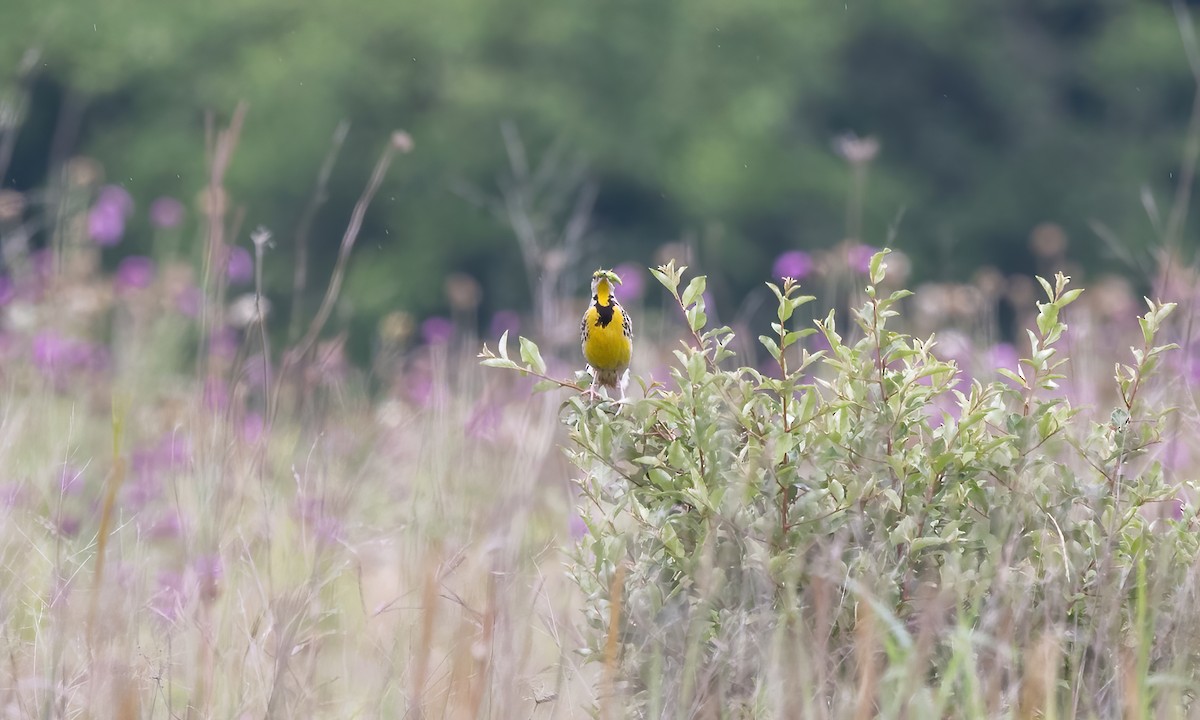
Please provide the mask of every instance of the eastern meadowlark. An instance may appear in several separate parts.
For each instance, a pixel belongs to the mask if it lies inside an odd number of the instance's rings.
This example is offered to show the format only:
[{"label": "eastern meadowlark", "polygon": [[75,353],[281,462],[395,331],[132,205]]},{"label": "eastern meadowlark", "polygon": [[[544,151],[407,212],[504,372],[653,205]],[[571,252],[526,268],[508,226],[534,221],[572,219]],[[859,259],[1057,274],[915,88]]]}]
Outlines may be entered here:
[{"label": "eastern meadowlark", "polygon": [[595,394],[596,386],[616,388],[624,399],[632,348],[632,321],[615,297],[615,286],[621,283],[620,277],[610,270],[601,269],[594,272],[592,280],[592,302],[584,314],[581,325],[581,338],[582,350],[594,380],[589,392]]}]

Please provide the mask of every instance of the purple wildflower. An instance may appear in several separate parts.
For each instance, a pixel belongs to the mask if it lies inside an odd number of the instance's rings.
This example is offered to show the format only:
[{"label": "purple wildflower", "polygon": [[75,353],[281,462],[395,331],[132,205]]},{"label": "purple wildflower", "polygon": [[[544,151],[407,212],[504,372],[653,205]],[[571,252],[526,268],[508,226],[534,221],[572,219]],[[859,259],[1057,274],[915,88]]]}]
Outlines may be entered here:
[{"label": "purple wildflower", "polygon": [[191,462],[192,456],[192,445],[189,438],[185,435],[172,433],[169,437],[165,437],[160,444],[160,449],[164,454],[171,467],[177,467]]},{"label": "purple wildflower", "polygon": [[165,570],[159,572],[156,581],[157,589],[150,601],[150,608],[157,614],[169,622],[174,621],[179,615],[184,603],[184,578],[179,572]]},{"label": "purple wildflower", "polygon": [[492,317],[489,327],[489,337],[497,338],[507,331],[512,335],[519,334],[521,323],[519,314],[511,310],[499,310]]},{"label": "purple wildflower", "polygon": [[243,440],[249,444],[255,444],[262,436],[265,429],[265,421],[262,415],[256,412],[250,412],[243,418],[241,432]]},{"label": "purple wildflower", "polygon": [[0,306],[6,305],[16,296],[16,288],[11,278],[7,276],[0,276]]},{"label": "purple wildflower", "polygon": [[154,449],[150,448],[140,448],[132,451],[130,457],[130,470],[135,475],[139,475],[148,474],[156,470],[159,464]]},{"label": "purple wildflower", "polygon": [[634,263],[624,263],[614,268],[614,272],[621,278],[622,282],[619,291],[621,298],[631,301],[639,300],[643,297],[646,287],[646,274],[641,265]]},{"label": "purple wildflower", "polygon": [[869,272],[870,262],[872,257],[879,252],[878,248],[859,243],[851,244],[847,249],[846,254],[847,264],[851,270],[865,274]]},{"label": "purple wildflower", "polygon": [[813,261],[809,254],[800,250],[791,250],[783,253],[776,258],[772,270],[772,276],[778,279],[790,277],[796,280],[801,280],[805,278],[813,271]]},{"label": "purple wildflower", "polygon": [[179,200],[168,196],[161,196],[153,201],[149,209],[149,217],[152,224],[157,228],[166,229],[177,227],[183,221],[184,213],[184,206]]},{"label": "purple wildflower", "polygon": [[172,433],[162,436],[159,441],[151,445],[134,450],[131,455],[130,468],[135,473],[146,473],[166,471],[185,465],[190,462],[192,455],[190,442],[186,436]]},{"label": "purple wildflower", "polygon": [[432,405],[435,399],[436,389],[435,384],[431,376],[426,373],[418,373],[410,377],[407,386],[407,394],[410,401],[421,407],[428,407]]},{"label": "purple wildflower", "polygon": [[588,527],[586,522],[577,512],[572,512],[568,520],[568,531],[572,540],[577,542],[585,537],[588,532]]},{"label": "purple wildflower", "polygon": [[119,186],[111,185],[102,188],[88,215],[88,226],[89,236],[100,246],[112,246],[119,243],[124,234],[126,219],[133,208],[133,202],[128,192]]},{"label": "purple wildflower", "polygon": [[147,529],[147,535],[150,539],[159,540],[169,540],[179,537],[182,527],[182,521],[178,513],[172,509],[159,515],[150,525]]},{"label": "purple wildflower", "polygon": [[238,246],[234,246],[229,249],[227,260],[227,276],[229,281],[234,284],[249,283],[254,277],[254,261],[248,250]]},{"label": "purple wildflower", "polygon": [[115,209],[109,206],[97,205],[91,209],[88,215],[88,226],[89,236],[98,244],[102,246],[112,246],[119,243],[125,231],[125,221],[123,216]]},{"label": "purple wildflower", "polygon": [[175,308],[183,315],[190,318],[198,318],[203,300],[203,294],[201,290],[194,286],[188,286],[178,291],[175,296],[174,300]]},{"label": "purple wildflower", "polygon": [[75,495],[81,492],[84,486],[83,471],[79,468],[65,465],[60,468],[60,493],[63,495]]},{"label": "purple wildflower", "polygon": [[80,518],[76,514],[60,513],[56,519],[56,523],[59,533],[65,537],[75,537],[79,533],[82,523]]},{"label": "purple wildflower", "polygon": [[429,345],[442,345],[448,343],[454,335],[454,325],[452,321],[447,318],[439,316],[433,316],[426,319],[421,326],[421,331],[424,341]]},{"label": "purple wildflower", "polygon": [[134,255],[124,258],[117,268],[115,281],[118,291],[126,291],[143,289],[151,285],[154,280],[156,269],[155,261],[145,256]]},{"label": "purple wildflower", "polygon": [[226,326],[212,331],[209,341],[209,354],[216,358],[228,360],[232,359],[236,356],[240,346],[240,339],[237,329]]},{"label": "purple wildflower", "polygon": [[193,567],[195,571],[199,585],[200,597],[207,602],[214,601],[220,592],[220,584],[223,577],[223,564],[221,558],[217,553],[199,556],[195,561]]},{"label": "purple wildflower", "polygon": [[62,336],[53,330],[45,330],[35,335],[32,341],[32,358],[35,366],[45,374],[81,369],[102,364],[102,354],[96,351],[87,342]]},{"label": "purple wildflower", "polygon": [[268,373],[272,370],[266,365],[263,353],[256,353],[245,360],[243,379],[248,387],[255,388],[265,387],[268,378]]},{"label": "purple wildflower", "polygon": [[106,185],[100,189],[95,205],[100,205],[111,207],[121,213],[122,216],[127,216],[134,210],[134,203],[132,198],[128,191],[119,185]]},{"label": "purple wildflower", "polygon": [[204,383],[203,394],[203,401],[206,408],[210,410],[224,411],[229,405],[230,401],[230,395],[228,386],[222,379],[215,377],[211,377]]},{"label": "purple wildflower", "polygon": [[342,524],[330,511],[329,504],[323,498],[301,495],[296,498],[295,513],[296,517],[305,528],[314,535],[321,544],[336,542],[343,534]]},{"label": "purple wildflower", "polygon": [[123,506],[132,511],[138,511],[150,504],[162,498],[164,493],[164,485],[159,475],[152,473],[143,473],[135,476],[123,484],[121,491]]}]

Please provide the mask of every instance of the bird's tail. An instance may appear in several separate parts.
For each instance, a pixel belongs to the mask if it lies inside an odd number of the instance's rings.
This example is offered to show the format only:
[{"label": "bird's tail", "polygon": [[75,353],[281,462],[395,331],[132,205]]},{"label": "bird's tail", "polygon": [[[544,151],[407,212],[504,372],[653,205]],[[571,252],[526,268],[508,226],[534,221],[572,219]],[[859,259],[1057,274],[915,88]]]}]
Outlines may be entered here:
[{"label": "bird's tail", "polygon": [[593,368],[594,381],[596,385],[616,389],[620,383],[623,372],[615,370],[606,370]]},{"label": "bird's tail", "polygon": [[620,393],[620,397],[624,400],[629,377],[629,373],[628,369],[620,370],[607,370],[591,368],[595,386],[612,388]]}]

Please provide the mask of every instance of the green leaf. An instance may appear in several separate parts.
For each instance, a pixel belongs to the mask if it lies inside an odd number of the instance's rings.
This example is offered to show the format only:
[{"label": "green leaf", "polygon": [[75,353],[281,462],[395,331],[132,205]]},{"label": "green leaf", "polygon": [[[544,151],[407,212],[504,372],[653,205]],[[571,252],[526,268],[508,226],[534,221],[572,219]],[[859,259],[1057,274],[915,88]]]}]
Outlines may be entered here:
[{"label": "green leaf", "polygon": [[558,389],[562,386],[557,381],[547,379],[543,380],[540,380],[532,386],[532,392],[537,393],[546,392],[552,390]]},{"label": "green leaf", "polygon": [[782,292],[778,286],[770,282],[764,283],[769,287],[776,296],[778,305],[782,307],[786,304],[785,298]]},{"label": "green leaf", "polygon": [[1054,414],[1048,412],[1039,417],[1037,423],[1037,428],[1040,439],[1045,439],[1058,430],[1058,426]]},{"label": "green leaf", "polygon": [[1061,308],[1075,301],[1084,291],[1081,287],[1077,289],[1073,289],[1068,291],[1063,294],[1056,304]]},{"label": "green leaf", "polygon": [[780,357],[781,351],[775,340],[765,335],[760,335],[758,338],[760,342],[764,345],[773,358],[778,361]]},{"label": "green leaf", "polygon": [[837,503],[842,504],[845,500],[845,490],[842,484],[834,479],[830,479],[828,486],[831,495]]},{"label": "green leaf", "polygon": [[692,465],[691,458],[684,442],[678,440],[671,443],[668,448],[668,462],[670,466],[678,470],[686,469]]},{"label": "green leaf", "polygon": [[899,545],[907,542],[911,542],[916,532],[916,522],[911,515],[906,515],[898,522],[889,535],[889,539],[893,545]]},{"label": "green leaf", "polygon": [[1053,300],[1055,294],[1053,289],[1049,282],[1044,278],[1040,276],[1036,276],[1036,279],[1043,289],[1049,299]]},{"label": "green leaf", "polygon": [[887,255],[891,253],[890,249],[885,248],[873,255],[869,263],[869,277],[872,285],[877,285],[883,282],[885,278],[886,265],[883,262]]},{"label": "green leaf", "polygon": [[1044,337],[1048,336],[1052,328],[1057,324],[1058,318],[1058,307],[1053,303],[1038,303],[1039,312],[1036,322],[1040,334]]},{"label": "green leaf", "polygon": [[508,350],[507,346],[509,330],[506,329],[499,340],[498,347],[498,353],[501,358],[508,359]]},{"label": "green leaf", "polygon": [[798,296],[789,299],[789,303],[793,311],[794,310],[805,304],[815,301],[816,297],[812,295],[804,295]]},{"label": "green leaf", "polygon": [[494,358],[488,358],[481,361],[482,366],[507,369],[520,369],[516,363],[510,360],[499,357]]},{"label": "green leaf", "polygon": [[914,539],[910,546],[910,554],[914,554],[926,548],[945,544],[949,541],[940,537],[922,537]]},{"label": "green leaf", "polygon": [[522,360],[530,366],[532,370],[539,374],[545,374],[546,368],[545,363],[536,344],[531,340],[523,336],[520,337],[520,348]]},{"label": "green leaf", "polygon": [[690,306],[703,294],[706,288],[706,276],[697,276],[691,280],[681,296],[681,302],[685,307]]},{"label": "green leaf", "polygon": [[709,496],[708,489],[702,476],[694,469],[690,474],[692,483],[690,490],[690,494],[699,501],[698,506],[708,509],[713,509],[711,500]]},{"label": "green leaf", "polygon": [[1001,367],[996,369],[999,374],[1013,381],[1022,387],[1026,387],[1026,381],[1018,373],[1006,368]]},{"label": "green leaf", "polygon": [[664,546],[670,554],[678,558],[684,556],[684,549],[678,538],[677,534],[672,525],[668,524],[662,528],[661,539]]},{"label": "green leaf", "polygon": [[783,348],[787,348],[796,342],[817,332],[812,328],[807,328],[805,329],[788,332],[783,339]]},{"label": "green leaf", "polygon": [[677,292],[678,283],[671,276],[659,269],[649,268],[650,272],[660,284],[673,294]]},{"label": "green leaf", "polygon": [[779,302],[777,310],[777,315],[780,324],[788,321],[792,316],[796,307],[793,301],[794,299],[786,296],[782,296]]}]

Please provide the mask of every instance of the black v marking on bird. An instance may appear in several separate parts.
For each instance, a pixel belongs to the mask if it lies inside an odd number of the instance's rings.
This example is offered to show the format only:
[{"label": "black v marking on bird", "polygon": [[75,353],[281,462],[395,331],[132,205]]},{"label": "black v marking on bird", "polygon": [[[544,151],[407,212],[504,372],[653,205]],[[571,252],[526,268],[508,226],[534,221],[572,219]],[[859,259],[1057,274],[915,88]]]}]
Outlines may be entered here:
[{"label": "black v marking on bird", "polygon": [[615,303],[611,303],[607,305],[602,305],[597,300],[594,304],[597,311],[597,317],[596,326],[601,327],[606,327],[612,322],[615,311]]}]

